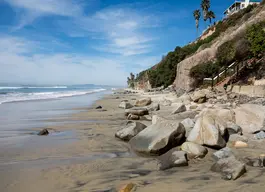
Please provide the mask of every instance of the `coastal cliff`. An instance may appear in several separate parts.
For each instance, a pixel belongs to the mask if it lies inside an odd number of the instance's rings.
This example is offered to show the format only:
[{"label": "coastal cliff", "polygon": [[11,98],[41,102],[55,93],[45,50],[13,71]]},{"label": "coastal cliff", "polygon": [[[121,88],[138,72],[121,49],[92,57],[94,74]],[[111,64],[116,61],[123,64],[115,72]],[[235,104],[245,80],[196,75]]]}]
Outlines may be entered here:
[{"label": "coastal cliff", "polygon": [[[187,90],[193,87],[193,82],[198,80],[190,76],[190,72],[192,68],[201,64],[209,62],[215,62],[217,59],[218,49],[224,44],[230,41],[237,42],[245,38],[246,32],[248,27],[254,24],[265,21],[265,7],[263,3],[262,5],[249,7],[223,20],[218,22],[213,26],[205,31],[198,40],[183,47],[177,47],[174,51],[167,53],[169,54],[153,67],[141,73],[146,75],[139,76],[135,88],[139,89],[154,88],[156,87],[173,85],[173,87]],[[239,51],[240,47],[238,47]]]}]

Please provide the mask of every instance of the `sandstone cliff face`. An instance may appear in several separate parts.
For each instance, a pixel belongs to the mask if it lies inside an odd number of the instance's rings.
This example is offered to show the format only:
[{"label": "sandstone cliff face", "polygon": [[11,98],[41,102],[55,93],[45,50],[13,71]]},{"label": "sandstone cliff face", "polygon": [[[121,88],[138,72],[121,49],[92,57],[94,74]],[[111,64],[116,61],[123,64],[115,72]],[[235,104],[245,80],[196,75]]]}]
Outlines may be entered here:
[{"label": "sandstone cliff face", "polygon": [[193,79],[189,77],[189,72],[192,67],[204,62],[206,62],[214,59],[217,51],[217,48],[224,43],[232,39],[236,36],[246,31],[247,26],[264,20],[265,18],[265,7],[263,7],[263,9],[257,14],[249,18],[245,23],[240,25],[241,26],[236,26],[229,29],[212,43],[210,47],[200,51],[200,50],[191,56],[187,58],[178,64],[177,69],[177,73],[176,78],[173,85],[177,88],[182,88],[187,90],[187,89],[191,88],[192,83]]},{"label": "sandstone cliff face", "polygon": [[142,80],[140,81],[135,83],[135,89],[138,90],[147,90],[152,88],[150,83],[149,80]]}]

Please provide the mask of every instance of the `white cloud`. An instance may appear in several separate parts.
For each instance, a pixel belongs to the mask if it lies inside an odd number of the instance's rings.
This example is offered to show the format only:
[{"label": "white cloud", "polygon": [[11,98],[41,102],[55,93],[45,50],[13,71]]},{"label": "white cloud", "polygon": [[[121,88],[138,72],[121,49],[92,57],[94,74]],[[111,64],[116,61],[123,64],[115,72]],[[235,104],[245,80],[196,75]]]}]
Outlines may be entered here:
[{"label": "white cloud", "polygon": [[[68,47],[70,43],[61,39],[48,40],[36,41],[30,41],[25,38],[5,35],[0,35],[0,82],[30,83],[45,84],[69,84],[84,83],[107,84],[122,84],[126,82],[126,77],[130,71],[136,73],[151,66],[161,60],[160,56],[155,57],[143,55],[153,51],[154,44],[157,37],[152,36],[151,30],[155,27],[159,25],[157,17],[141,11],[128,7],[112,7],[103,9],[85,16],[81,4],[75,4],[70,0],[4,0],[12,6],[19,10],[19,25],[15,26],[17,30],[31,24],[37,19],[44,16],[55,15],[64,16],[56,19],[56,29],[67,34],[71,38],[80,37],[87,38],[85,42],[91,43],[87,45],[101,52],[112,53],[111,56],[89,56],[78,53],[65,53],[59,49],[53,50],[55,46]],[[29,38],[34,39],[31,34]]]},{"label": "white cloud", "polygon": [[[150,34],[145,34],[142,30],[152,28],[157,25],[158,18],[156,16],[134,9],[129,6],[121,6],[123,5],[108,7],[97,11],[93,13],[84,14],[85,12],[84,7],[81,0],[8,0],[4,0],[9,4],[19,10],[19,23],[12,30],[18,30],[34,22],[38,18],[49,15],[56,15],[66,17],[63,19],[58,21],[57,27],[60,27],[62,32],[66,33],[72,38],[81,36],[93,39],[100,39],[104,41],[103,43],[94,45],[89,45],[99,51],[124,55],[134,55],[147,53],[152,51],[151,43],[155,38],[151,37]],[[86,5],[90,3],[90,1],[86,1]],[[124,53],[120,50],[124,49]]]},{"label": "white cloud", "polygon": [[32,54],[32,50],[38,49],[37,45],[27,40],[15,37],[5,36],[4,38],[0,37],[0,64],[1,68],[0,73],[0,81],[3,82],[23,83],[50,84],[71,84],[86,83],[105,84],[120,85],[125,83],[126,81],[127,72],[123,69],[122,65],[111,59],[99,57],[90,57],[78,54],[67,54],[63,53],[49,54]]},{"label": "white cloud", "polygon": [[48,14],[66,16],[74,16],[82,14],[82,9],[79,4],[74,3],[74,1],[68,0],[62,0],[58,1],[54,0],[5,0],[6,2],[15,7],[24,9],[25,11],[38,13],[41,14]]},{"label": "white cloud", "polygon": [[37,18],[48,15],[68,16],[69,17],[77,17],[83,14],[83,10],[80,4],[74,3],[74,1],[70,0],[59,0],[61,1],[55,0],[4,0],[5,2],[9,4],[13,7],[17,9],[17,13],[19,16],[19,23],[12,29],[14,30],[18,30],[29,24],[33,23]]}]

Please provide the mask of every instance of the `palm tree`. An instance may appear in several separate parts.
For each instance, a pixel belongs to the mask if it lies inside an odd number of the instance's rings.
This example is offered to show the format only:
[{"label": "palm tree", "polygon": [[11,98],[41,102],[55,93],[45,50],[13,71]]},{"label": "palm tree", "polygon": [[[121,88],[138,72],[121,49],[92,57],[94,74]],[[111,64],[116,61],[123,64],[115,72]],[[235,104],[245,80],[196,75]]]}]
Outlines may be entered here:
[{"label": "palm tree", "polygon": [[196,22],[197,36],[198,36],[199,22],[201,15],[201,13],[199,9],[198,9],[194,11],[193,14],[194,18]]},{"label": "palm tree", "polygon": [[210,0],[202,0],[201,5],[201,7],[203,11],[203,15],[205,23],[206,23],[206,22],[208,18],[207,17],[208,11],[210,7]]},{"label": "palm tree", "polygon": [[209,18],[210,24],[212,23],[212,19],[213,19],[217,18],[215,17],[215,13],[213,11],[209,11],[207,15],[208,20]]}]

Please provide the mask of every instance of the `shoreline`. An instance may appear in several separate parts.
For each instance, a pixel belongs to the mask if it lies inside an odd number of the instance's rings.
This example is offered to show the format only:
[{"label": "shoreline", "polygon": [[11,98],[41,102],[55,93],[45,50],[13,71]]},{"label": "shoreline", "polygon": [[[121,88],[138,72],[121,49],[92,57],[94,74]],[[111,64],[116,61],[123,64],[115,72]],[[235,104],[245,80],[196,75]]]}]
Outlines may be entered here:
[{"label": "shoreline", "polygon": [[[171,99],[175,97],[170,93],[158,94],[147,93],[145,94],[119,95],[109,94],[97,100],[89,107],[84,107],[85,111],[75,113],[64,119],[58,119],[58,121],[74,121],[75,123],[60,125],[48,126],[47,128],[55,129],[60,132],[65,132],[73,130],[75,133],[75,139],[57,146],[50,143],[51,147],[33,146],[28,151],[24,151],[14,159],[25,163],[13,164],[4,167],[0,165],[0,175],[3,179],[0,184],[0,191],[7,192],[21,191],[22,192],[43,192],[51,191],[49,192],[81,191],[98,192],[107,191],[111,192],[120,189],[123,185],[134,182],[137,186],[137,192],[145,192],[152,191],[156,192],[173,191],[198,191],[202,190],[206,192],[217,191],[250,191],[254,186],[256,191],[264,188],[264,170],[257,171],[253,168],[248,168],[248,174],[236,181],[226,182],[222,180],[219,174],[209,171],[210,166],[213,162],[211,155],[214,151],[209,148],[209,154],[203,159],[193,159],[188,167],[178,167],[163,171],[157,170],[157,162],[155,157],[149,157],[149,158],[138,156],[131,150],[129,144],[115,138],[115,134],[120,128],[124,127],[127,120],[124,115],[124,109],[119,109],[118,106],[122,100],[128,100],[132,103],[137,99],[144,97],[150,97],[156,101],[162,98]],[[168,115],[175,106],[163,106],[158,113],[162,115]],[[262,150],[254,152],[251,148],[237,150],[239,154],[243,155],[258,153],[262,152]],[[36,137],[44,142],[50,142],[48,135],[43,137]],[[152,124],[149,118],[141,121],[148,125]],[[101,105],[103,109],[95,109],[97,105]]]}]

